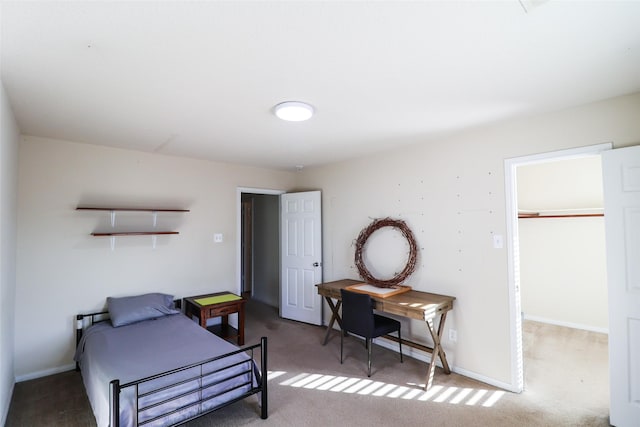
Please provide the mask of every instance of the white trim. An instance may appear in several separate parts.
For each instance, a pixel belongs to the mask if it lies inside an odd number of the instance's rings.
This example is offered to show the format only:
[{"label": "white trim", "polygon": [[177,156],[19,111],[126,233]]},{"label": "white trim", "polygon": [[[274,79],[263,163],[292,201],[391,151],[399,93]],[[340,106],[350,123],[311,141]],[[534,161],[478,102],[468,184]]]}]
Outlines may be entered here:
[{"label": "white trim", "polygon": [[40,371],[38,371],[18,376],[15,377],[15,382],[21,382],[39,378],[60,373],[70,371],[75,369],[75,364],[70,364],[61,366]]},{"label": "white trim", "polygon": [[242,254],[241,250],[242,246],[241,236],[242,224],[242,194],[244,193],[270,195],[280,195],[286,193],[285,190],[253,188],[249,187],[237,187],[236,198],[237,211],[236,216],[237,221],[236,228],[236,281],[238,294],[242,296],[242,283],[241,268]]},{"label": "white trim", "polygon": [[508,281],[510,332],[511,383],[508,389],[515,392],[522,392],[524,385],[524,377],[521,322],[522,318],[520,302],[519,257],[518,249],[519,245],[518,232],[517,197],[516,168],[523,165],[579,158],[597,155],[613,148],[612,143],[604,143],[595,145],[538,154],[508,159],[504,160],[505,176],[506,236],[508,263]]},{"label": "white trim", "polygon": [[536,322],[565,327],[599,333],[608,334],[609,332],[608,328],[598,327],[593,326],[589,325],[581,324],[550,319],[533,315],[529,315],[525,314],[524,319]]},{"label": "white trim", "polygon": [[472,371],[470,371],[460,368],[456,368],[452,371],[457,374],[474,379],[475,380],[497,387],[501,389],[516,393],[519,393],[519,391],[513,389],[513,387],[508,383],[496,380],[497,379],[487,377]]},{"label": "white trim", "polygon": [[[509,383],[502,382],[482,375],[475,372],[456,367],[450,364],[450,368],[451,372],[497,387],[512,392],[516,392]],[[411,357],[429,364],[431,360],[432,354],[409,346],[403,346],[403,356]],[[394,341],[381,338],[383,339],[376,339],[375,344],[393,351],[398,352],[398,343]],[[424,372],[425,378],[421,378],[420,380],[425,380],[428,366],[424,366]],[[443,368],[439,359],[435,362],[438,367]]]},{"label": "white trim", "polygon": [[522,341],[520,284],[519,265],[519,243],[517,223],[518,216],[517,211],[516,172],[517,160],[506,159],[505,164],[505,176],[506,234],[506,245],[508,261],[508,286],[510,330],[510,356],[511,372],[510,379],[511,383],[509,389],[517,393],[523,392],[524,386],[523,347]]},{"label": "white trim", "polygon": [[542,153],[526,156],[506,159],[505,162],[511,162],[519,166],[540,163],[546,163],[556,161],[561,161],[588,157],[601,154],[602,152],[610,150],[613,148],[613,144],[609,142],[589,146]]}]

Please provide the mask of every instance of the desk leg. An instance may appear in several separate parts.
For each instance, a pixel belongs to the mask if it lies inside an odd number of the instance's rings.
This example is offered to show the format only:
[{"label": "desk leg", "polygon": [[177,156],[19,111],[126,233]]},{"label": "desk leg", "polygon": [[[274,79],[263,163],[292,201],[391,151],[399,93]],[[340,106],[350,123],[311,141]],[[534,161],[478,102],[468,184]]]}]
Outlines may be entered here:
[{"label": "desk leg", "polygon": [[446,320],[447,312],[444,312],[441,316],[438,328],[437,335],[437,347],[439,354],[439,356],[443,366],[443,370],[445,374],[450,374],[451,372],[444,350],[441,345],[441,338],[443,333],[445,321]]},{"label": "desk leg", "polygon": [[330,297],[324,297],[329,306],[332,312],[332,315],[329,324],[327,328],[326,334],[322,345],[326,345],[330,333],[333,328],[334,323],[337,319],[337,321],[342,331],[342,326],[341,319],[339,314],[339,310],[341,306],[341,300],[338,300],[335,305]]},{"label": "desk leg", "polygon": [[432,352],[431,359],[428,369],[425,385],[425,390],[429,390],[432,384],[436,366],[436,362],[439,356],[442,363],[444,372],[449,375],[451,371],[447,362],[445,353],[441,345],[441,338],[447,313],[446,312],[441,315],[437,333],[434,329],[433,319],[427,320],[427,326],[433,340],[434,344]]}]

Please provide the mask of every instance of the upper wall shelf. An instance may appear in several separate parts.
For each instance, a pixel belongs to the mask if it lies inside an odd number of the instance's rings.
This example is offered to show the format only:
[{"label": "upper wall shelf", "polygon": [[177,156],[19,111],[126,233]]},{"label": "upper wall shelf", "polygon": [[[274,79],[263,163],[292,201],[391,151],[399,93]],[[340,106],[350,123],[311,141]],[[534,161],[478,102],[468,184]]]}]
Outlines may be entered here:
[{"label": "upper wall shelf", "polygon": [[108,207],[84,206],[78,206],[75,210],[106,211],[110,212],[111,218],[111,223],[112,231],[104,232],[94,232],[90,234],[95,237],[111,237],[111,248],[114,249],[116,236],[132,236],[149,235],[153,237],[153,247],[156,247],[156,235],[167,235],[180,234],[176,231],[160,231],[156,230],[150,231],[116,231],[115,226],[116,212],[122,212],[126,211],[133,212],[148,212],[153,214],[153,228],[155,229],[157,222],[157,213],[176,212],[178,213],[191,212],[186,209],[174,209],[138,208]]},{"label": "upper wall shelf", "polygon": [[78,206],[75,210],[88,210],[111,211],[130,211],[153,212],[190,212],[190,210],[182,209],[165,209],[143,208],[125,208],[117,207],[119,208],[111,207],[96,207],[82,206]]}]

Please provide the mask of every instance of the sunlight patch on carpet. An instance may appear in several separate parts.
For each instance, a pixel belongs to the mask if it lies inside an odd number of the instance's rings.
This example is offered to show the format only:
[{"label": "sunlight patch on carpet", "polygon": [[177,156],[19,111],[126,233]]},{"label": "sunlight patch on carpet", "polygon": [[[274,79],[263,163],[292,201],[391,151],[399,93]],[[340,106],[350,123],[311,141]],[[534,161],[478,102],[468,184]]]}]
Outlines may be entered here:
[{"label": "sunlight patch on carpet", "polygon": [[310,390],[326,391],[350,394],[367,395],[407,400],[426,401],[437,403],[447,403],[457,405],[462,404],[470,406],[479,406],[490,408],[497,404],[506,393],[501,390],[492,390],[468,388],[448,387],[437,385],[432,386],[428,391],[424,391],[424,384],[410,383],[406,386],[386,383],[367,379],[307,373],[291,374],[284,371],[269,371],[267,377],[269,382],[279,377],[283,377],[278,385]]}]

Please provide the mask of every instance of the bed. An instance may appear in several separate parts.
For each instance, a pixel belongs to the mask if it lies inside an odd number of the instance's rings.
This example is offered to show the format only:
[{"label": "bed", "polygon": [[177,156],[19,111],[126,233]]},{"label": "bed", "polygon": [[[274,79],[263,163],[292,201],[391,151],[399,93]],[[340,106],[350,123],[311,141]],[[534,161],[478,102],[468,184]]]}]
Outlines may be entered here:
[{"label": "bed", "polygon": [[187,317],[174,307],[172,296],[163,294],[146,294],[140,296],[121,298],[108,298],[108,311],[77,315],[77,347],[75,357],[77,367],[81,372],[87,394],[99,427],[160,426],[178,425],[206,414],[253,395],[258,398],[261,418],[267,419],[267,338],[263,337],[260,343],[240,348],[214,335]]}]

